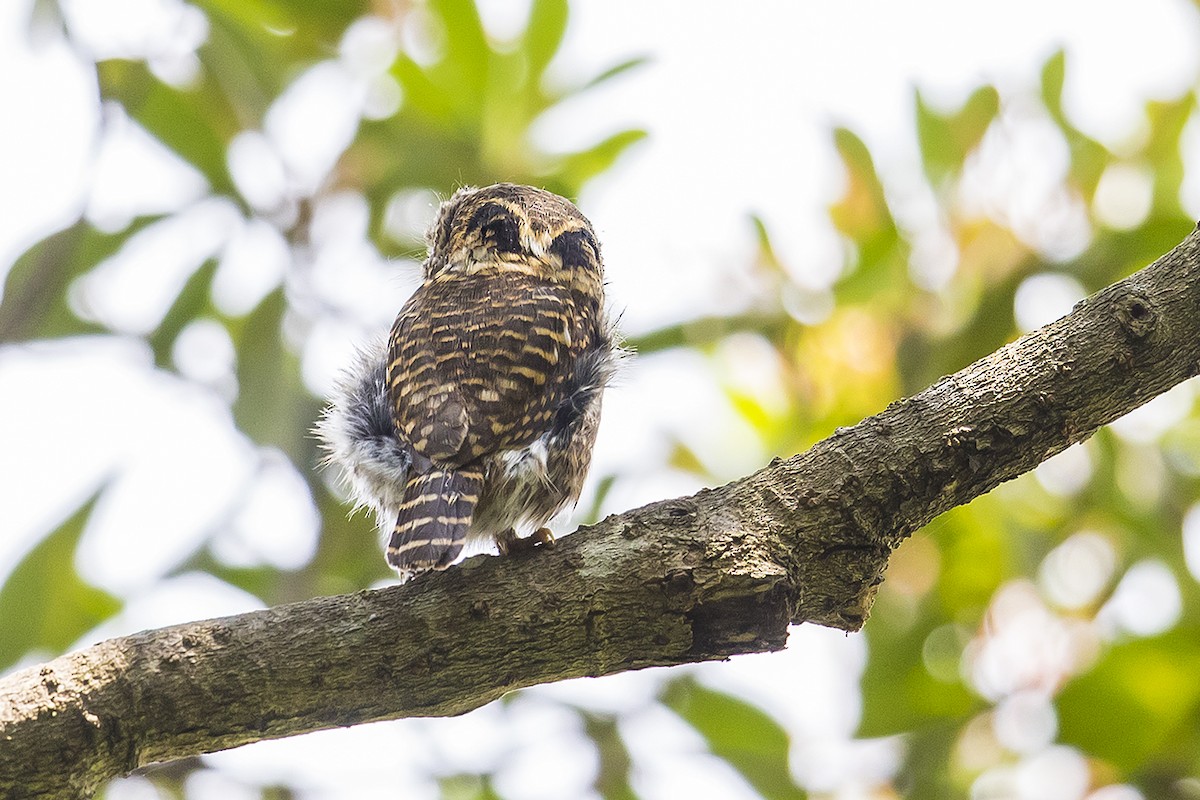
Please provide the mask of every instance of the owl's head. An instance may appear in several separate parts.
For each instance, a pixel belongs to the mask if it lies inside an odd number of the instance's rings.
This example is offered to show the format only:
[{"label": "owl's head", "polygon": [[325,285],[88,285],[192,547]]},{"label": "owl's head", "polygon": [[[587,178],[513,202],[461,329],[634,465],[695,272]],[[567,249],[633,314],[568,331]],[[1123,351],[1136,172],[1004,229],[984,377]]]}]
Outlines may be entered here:
[{"label": "owl's head", "polygon": [[447,270],[468,273],[489,269],[509,269],[536,274],[554,282],[590,290],[601,285],[603,269],[599,245],[590,222],[571,202],[551,192],[528,186],[502,183],[482,188],[462,188],[442,204],[436,221],[428,234],[429,254],[423,268],[425,280],[429,280]]}]

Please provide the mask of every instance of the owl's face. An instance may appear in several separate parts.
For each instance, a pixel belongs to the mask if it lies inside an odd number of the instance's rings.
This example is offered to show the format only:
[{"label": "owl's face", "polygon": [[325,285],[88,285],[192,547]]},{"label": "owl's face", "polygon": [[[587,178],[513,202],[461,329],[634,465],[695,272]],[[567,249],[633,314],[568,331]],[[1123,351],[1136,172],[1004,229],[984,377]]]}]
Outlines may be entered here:
[{"label": "owl's face", "polygon": [[526,186],[498,184],[478,189],[463,188],[441,206],[437,220],[428,235],[430,250],[423,269],[425,279],[430,280],[447,271],[470,274],[485,269],[509,269],[536,274],[546,279],[586,291],[596,291],[602,281],[602,264],[599,246],[591,225],[571,202],[550,192]]}]

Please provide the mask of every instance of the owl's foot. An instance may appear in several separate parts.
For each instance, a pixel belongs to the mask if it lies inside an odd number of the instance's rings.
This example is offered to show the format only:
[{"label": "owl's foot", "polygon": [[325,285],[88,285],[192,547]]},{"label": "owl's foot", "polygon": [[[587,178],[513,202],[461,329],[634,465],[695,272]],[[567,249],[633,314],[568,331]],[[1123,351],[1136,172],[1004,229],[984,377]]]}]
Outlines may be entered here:
[{"label": "owl's foot", "polygon": [[551,530],[546,527],[541,527],[531,534],[525,541],[530,542],[532,547],[534,543],[545,546],[553,546],[556,542],[556,538]]},{"label": "owl's foot", "polygon": [[552,546],[557,540],[549,528],[543,527],[535,531],[528,537],[518,537],[512,527],[494,538],[501,555],[529,552],[539,545]]}]

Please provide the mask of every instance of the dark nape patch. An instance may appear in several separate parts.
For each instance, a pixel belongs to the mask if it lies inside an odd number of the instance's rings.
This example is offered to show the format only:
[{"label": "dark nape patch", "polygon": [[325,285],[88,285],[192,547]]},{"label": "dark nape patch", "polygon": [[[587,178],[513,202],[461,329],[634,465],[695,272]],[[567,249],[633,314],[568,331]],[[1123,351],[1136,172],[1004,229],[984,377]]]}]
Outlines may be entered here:
[{"label": "dark nape patch", "polygon": [[559,257],[565,265],[578,265],[598,262],[600,253],[599,246],[594,236],[587,229],[577,229],[562,233],[556,237],[551,244],[550,251]]},{"label": "dark nape patch", "polygon": [[485,236],[492,241],[497,252],[506,253],[517,253],[522,251],[518,224],[509,216],[497,216],[487,223],[484,228]]},{"label": "dark nape patch", "polygon": [[512,215],[511,211],[499,203],[490,202],[482,205],[473,213],[468,224],[469,229],[479,228],[499,252],[515,253],[521,251],[519,225]]}]

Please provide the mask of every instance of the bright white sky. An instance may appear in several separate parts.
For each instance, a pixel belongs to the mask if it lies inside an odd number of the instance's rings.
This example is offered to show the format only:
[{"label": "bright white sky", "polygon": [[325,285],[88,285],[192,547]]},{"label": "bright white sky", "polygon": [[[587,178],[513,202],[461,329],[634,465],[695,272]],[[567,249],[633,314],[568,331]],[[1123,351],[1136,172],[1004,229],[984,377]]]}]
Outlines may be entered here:
[{"label": "bright white sky", "polygon": [[[1068,48],[1067,106],[1077,124],[1115,148],[1139,135],[1144,100],[1180,94],[1197,70],[1199,32],[1185,0],[1106,2],[1017,0],[1001,5],[929,0],[828,3],[762,0],[709,12],[684,1],[578,0],[560,71],[581,79],[632,55],[651,55],[652,64],[549,115],[535,131],[540,143],[555,150],[582,146],[625,126],[647,127],[652,137],[585,192],[580,202],[602,235],[614,301],[632,332],[735,303],[746,280],[737,271],[754,245],[748,213],[764,216],[784,257],[817,286],[830,279],[841,251],[822,217],[841,180],[826,131],[833,124],[846,124],[867,139],[893,193],[914,195],[910,212],[918,223],[929,215],[928,201],[912,191],[918,166],[910,119],[913,83],[936,102],[952,103],[984,80],[1012,90],[1036,85],[1038,67],[1058,46]],[[289,566],[308,557],[316,534],[314,515],[291,468],[232,434],[225,400],[230,354],[220,332],[199,326],[179,355],[180,367],[209,385],[201,389],[149,370],[145,350],[129,339],[0,348],[0,438],[6,453],[0,464],[0,580],[34,542],[117,468],[123,470],[85,537],[80,567],[87,578],[127,599],[127,611],[90,638],[252,608],[256,601],[203,575],[157,580],[245,489],[252,500],[222,535],[229,558]],[[622,730],[639,759],[638,790],[647,798],[750,796],[734,775],[695,756],[696,738],[646,703],[657,682],[651,672],[544,688],[505,710],[491,707],[457,720],[376,725],[254,746],[212,758],[225,771],[194,787],[195,797],[249,797],[236,781],[301,780],[313,798],[431,796],[404,764],[449,770],[485,768],[504,758],[500,789],[517,798],[576,797],[590,779],[592,764],[579,761],[574,723],[541,697],[631,713]],[[130,191],[184,206],[202,190],[192,175],[144,156],[145,148],[124,138],[98,167],[90,159],[95,116],[87,74],[52,36],[31,45],[22,26],[30,0],[0,5],[0,216],[0,264],[6,265],[28,244],[70,219],[87,197],[96,219],[119,219]],[[667,431],[676,431],[712,462],[729,478],[759,466],[764,457],[723,406],[708,365],[686,355],[642,359],[609,397],[596,468],[645,475],[613,492],[608,511],[696,489],[694,480],[657,470]],[[893,757],[889,744],[851,745],[863,648],[859,639],[808,626],[797,630],[788,652],[702,668],[705,679],[763,702],[795,733],[794,767],[808,780],[864,790]],[[187,259],[158,247],[90,298],[132,331],[153,315]],[[1003,182],[1025,189],[996,202],[1015,219],[1035,209],[1064,168],[1063,153],[1032,135]],[[158,0],[124,0],[103,5],[110,39],[176,31],[181,41],[163,60],[181,64],[197,34],[194,16],[165,29]],[[270,237],[230,277],[230,306],[272,275]],[[189,247],[216,248],[229,224],[226,209],[203,205],[190,211]],[[306,361],[306,377],[317,391],[325,389],[352,334],[341,330]],[[499,0],[484,7],[493,30],[511,30],[524,0]],[[384,316],[398,306],[404,283],[390,275],[378,310]],[[153,796],[135,779],[112,795],[125,800]],[[330,212],[330,220],[357,220],[352,201]],[[282,135],[247,139],[247,147],[280,146],[288,125]],[[1039,318],[1074,302],[1070,285]],[[321,92],[296,93],[309,118]],[[388,275],[364,257],[363,275]]]}]

